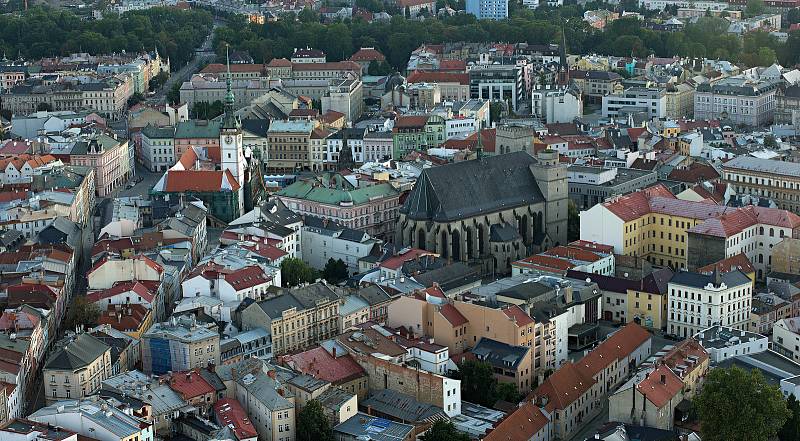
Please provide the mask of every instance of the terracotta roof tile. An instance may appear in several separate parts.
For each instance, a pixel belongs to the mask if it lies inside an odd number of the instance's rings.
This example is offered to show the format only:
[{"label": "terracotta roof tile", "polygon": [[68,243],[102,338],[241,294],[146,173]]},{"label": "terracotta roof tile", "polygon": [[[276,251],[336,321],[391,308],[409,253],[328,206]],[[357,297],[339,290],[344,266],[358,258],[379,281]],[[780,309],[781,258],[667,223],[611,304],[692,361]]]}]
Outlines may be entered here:
[{"label": "terracotta roof tile", "polygon": [[98,320],[99,325],[107,324],[118,331],[125,332],[136,331],[140,329],[150,313],[151,310],[140,304],[130,304],[125,306],[115,305],[108,305],[107,310],[103,312]]},{"label": "terracotta roof tile", "polygon": [[284,359],[285,363],[294,369],[301,372],[329,382],[335,385],[339,385],[367,375],[361,366],[349,355],[341,355],[334,357],[322,347],[316,347],[316,348],[296,354],[285,356]]},{"label": "terracotta roof tile", "polygon": [[580,360],[575,364],[586,376],[593,377],[611,364],[630,355],[637,348],[651,338],[650,333],[642,327],[634,322],[630,323],[618,330]]},{"label": "terracotta roof tile", "polygon": [[407,77],[407,81],[409,84],[416,83],[457,83],[461,85],[470,85],[469,74],[465,73],[448,72],[438,71],[414,71]]},{"label": "terracotta roof tile", "polygon": [[510,319],[515,322],[518,327],[522,327],[535,322],[534,320],[517,305],[514,305],[507,308],[503,309],[503,313]]},{"label": "terracotta roof tile", "polygon": [[527,441],[533,439],[539,439],[536,435],[543,431],[549,423],[549,419],[538,406],[530,402],[526,402],[500,422],[495,428],[482,438],[485,441]]},{"label": "terracotta roof tile", "polygon": [[195,170],[172,170],[167,173],[165,192],[219,192],[228,187],[232,191],[238,191],[240,186],[228,169],[223,171],[219,170],[209,171],[205,170],[201,171]]},{"label": "terracotta roof tile", "polygon": [[454,327],[462,326],[468,322],[468,321],[453,305],[448,303],[448,304],[442,306],[440,312],[445,319]]},{"label": "terracotta roof tile", "polygon": [[722,273],[726,273],[732,271],[739,270],[746,274],[755,272],[753,265],[744,253],[741,253],[736,255],[705,266],[697,269],[697,272],[702,273],[712,273],[715,269]]},{"label": "terracotta roof tile", "polygon": [[371,47],[368,47],[360,49],[349,58],[349,60],[357,62],[362,61],[362,62],[369,61],[384,61],[385,57],[382,53],[375,49]]},{"label": "terracotta roof tile", "polygon": [[198,368],[190,371],[176,372],[171,375],[162,376],[161,380],[167,383],[170,388],[182,396],[184,400],[187,400],[209,394],[213,394],[217,391],[212,385],[208,383],[200,373]]},{"label": "terracotta roof tile", "polygon": [[662,365],[648,374],[646,378],[637,385],[637,390],[645,396],[647,400],[654,404],[657,408],[661,408],[669,403],[670,399],[674,398],[683,387],[683,383],[679,377],[666,366]]},{"label": "terracotta roof tile", "polygon": [[237,439],[243,439],[258,438],[258,433],[249,418],[247,413],[238,401],[233,398],[223,398],[214,403],[214,410],[217,422],[222,426],[232,427]]},{"label": "terracotta roof tile", "polygon": [[539,399],[543,397],[547,397],[547,401],[546,410],[551,412],[556,409],[561,410],[565,409],[577,400],[593,386],[596,382],[591,376],[587,376],[570,361],[568,361],[559,368],[552,374],[532,393],[532,397],[536,399],[537,405]]}]

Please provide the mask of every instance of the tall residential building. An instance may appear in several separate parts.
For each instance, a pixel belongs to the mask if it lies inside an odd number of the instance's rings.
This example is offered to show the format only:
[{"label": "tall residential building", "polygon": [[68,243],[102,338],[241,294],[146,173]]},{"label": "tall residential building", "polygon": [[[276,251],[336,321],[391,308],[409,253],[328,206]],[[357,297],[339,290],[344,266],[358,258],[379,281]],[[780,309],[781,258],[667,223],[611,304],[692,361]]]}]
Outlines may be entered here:
[{"label": "tall residential building", "polygon": [[141,338],[142,366],[145,373],[159,375],[172,371],[181,371],[204,367],[210,364],[219,365],[220,359],[219,343],[220,339],[216,327],[210,328],[196,322],[194,316],[173,317],[167,322],[154,324]]},{"label": "tall residential building", "polygon": [[575,119],[583,116],[583,103],[580,90],[571,86],[557,86],[545,85],[543,86],[537,86],[531,91],[532,107],[532,116],[539,118],[546,124],[557,123],[572,123]]},{"label": "tall residential building", "polygon": [[102,381],[111,376],[112,365],[111,358],[111,347],[87,333],[82,333],[52,354],[44,366],[43,371],[45,394],[47,403],[68,399],[81,399],[93,394],[100,389]]},{"label": "tall residential building", "polygon": [[340,296],[325,283],[316,283],[310,285],[286,290],[280,295],[247,306],[241,313],[241,321],[242,329],[247,330],[262,328],[269,330],[272,340],[273,354],[280,355],[307,348],[336,335],[338,331]]},{"label": "tall residential building", "polygon": [[644,258],[654,264],[670,266],[675,269],[695,269],[741,253],[745,254],[755,267],[760,279],[769,272],[771,264],[771,247],[784,237],[793,236],[800,225],[800,217],[786,210],[754,206],[734,207],[677,199],[664,185],[658,185],[624,196],[620,196],[581,212],[581,239],[613,246],[615,253]]},{"label": "tall residential building", "polygon": [[763,197],[774,200],[779,207],[800,214],[800,163],[758,158],[744,155],[740,155],[722,164],[723,180],[732,186],[737,194],[747,194],[758,197]]},{"label": "tall residential building", "polygon": [[689,337],[711,326],[718,325],[734,328],[741,331],[747,331],[749,322],[752,298],[752,280],[739,270],[723,273],[716,270],[709,274],[689,272],[677,272],[668,285],[668,331],[681,337]]},{"label": "tall residential building", "polygon": [[759,126],[772,123],[774,118],[775,102],[775,93],[782,80],[754,80],[743,77],[730,77],[711,83],[702,83],[697,86],[694,99],[694,115],[696,119],[726,119],[735,124],[740,124],[748,126]]},{"label": "tall residential building", "polygon": [[70,165],[88,167],[94,169],[95,185],[98,197],[108,197],[128,180],[132,174],[130,159],[129,142],[125,140],[119,140],[107,134],[96,134],[84,135],[75,142],[70,155]]},{"label": "tall residential building", "polygon": [[508,0],[466,0],[466,12],[473,15],[478,19],[502,20],[508,18]]},{"label": "tall residential building", "polygon": [[273,121],[268,130],[268,168],[274,171],[289,172],[305,170],[311,170],[313,160],[310,150],[312,132],[315,125],[309,121]]},{"label": "tall residential building", "polygon": [[279,191],[276,195],[288,208],[302,215],[313,215],[328,219],[348,228],[362,230],[371,236],[384,240],[390,239],[394,235],[398,211],[400,193],[391,184],[356,181],[355,184],[341,174],[327,172],[315,177],[299,180]]},{"label": "tall residential building", "polygon": [[601,98],[602,104],[602,117],[609,118],[623,117],[629,114],[636,113],[645,113],[648,119],[657,118],[664,118],[666,115],[666,98],[665,89],[657,88],[632,87],[624,90],[622,93],[606,95]]},{"label": "tall residential building", "polygon": [[490,101],[501,101],[510,105],[515,112],[525,96],[525,82],[523,76],[523,67],[516,64],[489,64],[488,56],[482,63],[472,66],[469,72],[470,84],[470,97]]}]

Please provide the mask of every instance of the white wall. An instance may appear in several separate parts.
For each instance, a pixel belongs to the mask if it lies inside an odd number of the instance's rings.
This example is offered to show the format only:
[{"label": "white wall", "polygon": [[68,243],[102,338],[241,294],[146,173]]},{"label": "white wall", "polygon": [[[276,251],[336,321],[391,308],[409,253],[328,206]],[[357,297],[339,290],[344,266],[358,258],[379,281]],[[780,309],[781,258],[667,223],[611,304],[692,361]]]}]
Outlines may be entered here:
[{"label": "white wall", "polygon": [[615,253],[621,254],[623,250],[624,221],[612,213],[600,203],[591,208],[580,213],[580,239],[613,246]]}]

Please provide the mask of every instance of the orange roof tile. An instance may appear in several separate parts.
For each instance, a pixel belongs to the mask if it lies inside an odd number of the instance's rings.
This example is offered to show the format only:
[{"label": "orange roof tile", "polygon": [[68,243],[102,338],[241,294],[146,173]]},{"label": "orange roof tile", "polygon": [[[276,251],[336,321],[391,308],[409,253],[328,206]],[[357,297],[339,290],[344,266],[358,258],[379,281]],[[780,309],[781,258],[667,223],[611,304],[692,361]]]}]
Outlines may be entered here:
[{"label": "orange roof tile", "polygon": [[683,382],[678,378],[676,374],[666,366],[662,365],[648,374],[646,378],[637,385],[637,390],[645,396],[647,400],[654,404],[657,408],[661,408],[679,393],[683,386]]},{"label": "orange roof tile", "polygon": [[697,269],[697,272],[702,273],[712,273],[715,269],[722,273],[724,273],[739,270],[746,274],[755,272],[753,265],[744,253],[741,253]]},{"label": "orange roof tile", "polygon": [[613,334],[575,364],[586,376],[593,377],[614,362],[630,355],[637,348],[646,342],[651,336],[649,332],[635,322],[631,322]]},{"label": "orange roof tile", "polygon": [[360,49],[349,58],[350,61],[384,61],[385,57],[382,53],[375,49],[371,47],[368,47]]},{"label": "orange roof tile", "polygon": [[570,361],[568,361],[547,378],[532,394],[534,404],[539,404],[541,398],[546,397],[547,399],[546,409],[551,412],[556,409],[561,410],[565,409],[578,399],[592,387],[596,382],[591,376],[587,376]]},{"label": "orange roof tile", "polygon": [[549,419],[538,406],[530,402],[526,402],[505,418],[492,430],[487,435],[482,438],[485,441],[527,441],[533,439],[539,439],[536,435],[544,430],[549,423]]},{"label": "orange roof tile", "polygon": [[172,170],[168,172],[166,180],[165,192],[216,192],[223,191],[226,187],[223,183],[227,183],[227,187],[232,191],[238,191],[240,186],[229,170],[222,170]]},{"label": "orange roof tile", "polygon": [[466,324],[468,321],[453,305],[448,303],[448,304],[441,306],[440,312],[445,319],[454,327],[457,327]]}]

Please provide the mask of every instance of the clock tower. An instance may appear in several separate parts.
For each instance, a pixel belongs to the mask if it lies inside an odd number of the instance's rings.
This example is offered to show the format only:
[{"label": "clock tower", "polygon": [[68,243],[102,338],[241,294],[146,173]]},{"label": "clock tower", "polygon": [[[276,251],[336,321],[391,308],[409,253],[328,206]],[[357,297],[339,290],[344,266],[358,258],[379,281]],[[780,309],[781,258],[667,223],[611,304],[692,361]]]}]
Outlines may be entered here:
[{"label": "clock tower", "polygon": [[246,170],[246,161],[244,156],[243,141],[243,137],[240,120],[235,114],[234,103],[235,99],[232,90],[232,83],[229,59],[228,57],[226,85],[227,83],[227,92],[224,103],[224,113],[220,130],[221,169],[230,171],[242,188],[244,187]]},{"label": "clock tower", "polygon": [[226,48],[227,64],[227,76],[226,80],[227,90],[224,103],[224,113],[220,130],[220,138],[221,170],[229,170],[239,184],[238,197],[238,202],[240,214],[244,212],[244,204],[245,184],[247,180],[247,164],[244,156],[243,141],[243,136],[241,126],[241,122],[235,114],[234,104],[235,100],[232,90],[232,80],[229,57]]}]

